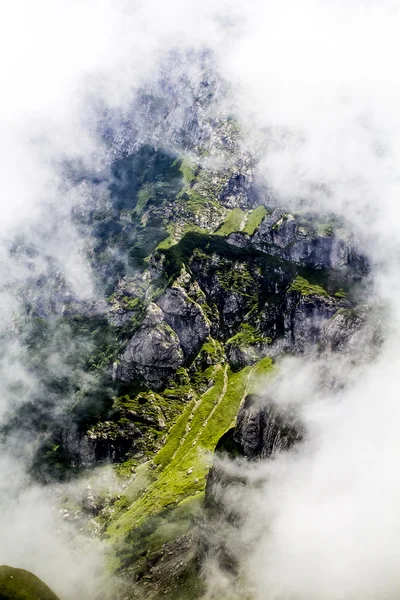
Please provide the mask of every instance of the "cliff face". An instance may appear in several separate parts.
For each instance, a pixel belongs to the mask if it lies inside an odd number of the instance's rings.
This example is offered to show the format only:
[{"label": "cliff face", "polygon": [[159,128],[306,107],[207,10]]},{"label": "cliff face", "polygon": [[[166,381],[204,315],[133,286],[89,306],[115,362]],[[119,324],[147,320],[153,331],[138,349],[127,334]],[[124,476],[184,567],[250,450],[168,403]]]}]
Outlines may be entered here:
[{"label": "cliff face", "polygon": [[[88,529],[109,539],[115,571],[123,575],[131,598],[196,598],[203,587],[198,575],[198,519],[215,446],[250,460],[266,459],[302,440],[302,426],[259,399],[259,381],[265,382],[278,356],[289,353],[305,356],[325,352],[351,355],[364,339],[379,342],[378,329],[369,323],[370,308],[357,305],[357,289],[369,271],[366,260],[360,255],[345,224],[330,215],[323,218],[310,214],[293,214],[262,195],[254,180],[255,159],[241,149],[238,125],[230,118],[207,118],[207,82],[202,81],[196,107],[188,105],[183,112],[183,139],[167,120],[162,126],[169,131],[169,149],[162,148],[156,135],[145,135],[138,124],[119,121],[118,135],[124,137],[124,154],[116,154],[115,137],[109,142],[109,166],[105,172],[74,175],[74,185],[89,187],[91,201],[74,212],[74,223],[89,240],[87,252],[100,292],[96,303],[77,302],[63,280],[50,270],[45,290],[33,275],[24,318],[18,326],[23,335],[27,363],[33,373],[40,373],[40,387],[33,398],[14,412],[2,435],[40,435],[32,468],[37,477],[46,481],[67,477],[105,461],[112,463],[123,482],[125,492],[98,505],[90,500],[70,518],[86,518]],[[165,117],[156,98],[142,96],[138,101],[155,132]],[[56,346],[68,367],[56,376],[49,366]],[[214,468],[208,478],[207,495],[211,498],[213,483],[224,475]]]}]

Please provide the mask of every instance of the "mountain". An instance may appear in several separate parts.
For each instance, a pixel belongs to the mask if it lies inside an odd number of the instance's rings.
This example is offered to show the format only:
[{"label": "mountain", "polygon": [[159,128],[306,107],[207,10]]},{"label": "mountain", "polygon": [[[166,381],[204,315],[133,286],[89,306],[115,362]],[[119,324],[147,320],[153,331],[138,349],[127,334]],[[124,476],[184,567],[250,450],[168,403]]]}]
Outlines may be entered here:
[{"label": "mountain", "polygon": [[[216,523],[232,518],[218,494],[238,482],[225,471],[217,456],[226,455],[247,461],[266,460],[298,443],[305,433],[295,413],[280,413],[268,396],[269,383],[284,357],[294,355],[317,361],[330,353],[344,364],[363,350],[363,360],[371,360],[382,335],[374,312],[365,303],[369,266],[346,223],[333,214],[294,213],[282,206],[257,181],[257,158],[242,148],[240,126],[231,115],[215,115],[209,108],[221,85],[206,74],[196,90],[196,100],[178,105],[182,81],[174,82],[173,92],[160,83],[160,90],[140,93],[133,119],[111,116],[102,133],[108,144],[107,167],[86,172],[76,165],[68,165],[69,186],[88,189],[90,200],[74,208],[73,223],[87,241],[87,256],[96,280],[98,296],[94,301],[78,300],[49,257],[47,278],[32,277],[19,290],[25,301],[25,311],[7,334],[7,344],[17,336],[22,343],[25,362],[39,382],[28,399],[11,411],[2,429],[3,440],[23,455],[34,446],[30,475],[42,484],[69,481],[103,463],[112,463],[123,490],[94,497],[89,490],[81,503],[69,504],[66,518],[82,525],[88,535],[101,537],[109,548],[110,568],[119,581],[112,598],[199,599],[206,588],[202,570],[209,554],[215,553],[226,572],[235,573],[234,551],[215,540]],[[14,250],[25,263],[34,251],[21,241]],[[333,382],[326,372],[324,386],[340,385],[340,377]],[[54,355],[62,357],[62,368],[54,369]],[[139,115],[147,114],[147,131]],[[174,116],[179,107],[179,127]]]}]

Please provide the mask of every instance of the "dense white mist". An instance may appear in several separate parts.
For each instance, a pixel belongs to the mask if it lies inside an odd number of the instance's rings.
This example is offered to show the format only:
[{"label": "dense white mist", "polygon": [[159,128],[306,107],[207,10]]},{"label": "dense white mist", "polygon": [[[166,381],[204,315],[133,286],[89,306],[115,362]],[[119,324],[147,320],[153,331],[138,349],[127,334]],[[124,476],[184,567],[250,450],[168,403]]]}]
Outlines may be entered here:
[{"label": "dense white mist", "polygon": [[[274,598],[322,599],[395,597],[399,589],[400,472],[397,467],[399,448],[396,422],[400,419],[398,396],[400,278],[398,232],[400,225],[400,83],[397,77],[397,60],[400,53],[400,8],[397,3],[370,0],[341,2],[280,0],[240,2],[179,0],[136,2],[114,0],[86,1],[17,0],[6,5],[0,25],[2,92],[0,99],[1,179],[0,268],[0,325],[7,328],[20,303],[12,291],[28,276],[24,266],[8,257],[7,244],[18,231],[29,235],[41,250],[34,266],[41,273],[43,254],[56,256],[64,274],[80,298],[95,297],[90,274],[82,257],[82,242],[69,221],[69,210],[79,199],[64,190],[59,165],[64,158],[80,158],[87,164],[95,164],[102,149],[90,121],[90,103],[99,98],[106,106],[126,108],[134,92],[170,48],[212,48],[218,69],[232,86],[235,103],[246,132],[245,145],[263,150],[258,176],[271,187],[278,202],[295,207],[301,202],[317,210],[341,212],[350,220],[373,263],[380,266],[375,278],[376,298],[388,301],[391,333],[380,358],[339,398],[321,397],[309,377],[296,379],[300,397],[306,399],[302,412],[310,436],[301,451],[258,466],[269,483],[246,500],[254,509],[254,518],[246,521],[248,528],[265,526],[265,530],[246,562],[257,599]],[[97,554],[90,564],[68,550],[52,516],[49,500],[38,490],[24,492],[14,504],[25,475],[6,460],[1,463],[1,511],[5,518],[0,540],[2,561],[18,566],[30,566],[65,598],[77,596],[71,581],[84,580],[99,567]],[[18,347],[1,368],[35,386],[18,360]],[[0,405],[14,400],[3,396]]]}]

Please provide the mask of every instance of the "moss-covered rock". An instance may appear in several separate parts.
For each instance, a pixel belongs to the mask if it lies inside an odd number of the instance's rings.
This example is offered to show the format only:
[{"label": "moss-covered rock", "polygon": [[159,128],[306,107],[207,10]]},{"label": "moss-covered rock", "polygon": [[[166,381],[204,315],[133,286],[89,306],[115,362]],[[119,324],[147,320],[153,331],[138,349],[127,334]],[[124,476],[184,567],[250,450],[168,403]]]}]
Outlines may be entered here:
[{"label": "moss-covered rock", "polygon": [[22,569],[14,568],[7,566],[0,566],[0,600],[59,600],[52,590],[37,577],[28,571]]}]

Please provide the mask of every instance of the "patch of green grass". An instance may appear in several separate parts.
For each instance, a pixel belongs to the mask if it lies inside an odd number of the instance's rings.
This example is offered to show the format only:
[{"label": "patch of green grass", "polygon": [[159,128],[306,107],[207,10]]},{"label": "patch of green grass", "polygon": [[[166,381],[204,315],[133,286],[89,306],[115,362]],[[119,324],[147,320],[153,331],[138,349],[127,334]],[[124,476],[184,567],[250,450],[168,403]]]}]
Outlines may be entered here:
[{"label": "patch of green grass", "polygon": [[249,235],[253,235],[267,214],[267,210],[263,204],[252,211],[248,217],[243,231]]},{"label": "patch of green grass", "polygon": [[341,299],[346,298],[347,294],[346,293],[343,289],[341,289],[334,293],[335,298],[336,297]]},{"label": "patch of green grass", "polygon": [[136,215],[141,214],[146,206],[147,203],[154,195],[152,187],[150,184],[144,184],[137,194],[137,202],[135,207],[132,212]]},{"label": "patch of green grass", "polygon": [[248,391],[249,394],[253,393],[255,394],[259,393],[263,391],[267,382],[267,378],[271,373],[274,367],[273,361],[270,357],[266,357],[262,359],[253,367],[249,378]]},{"label": "patch of green grass", "polygon": [[154,464],[162,468],[166,467],[170,462],[173,455],[178,449],[187,427],[189,417],[193,409],[195,402],[193,399],[187,406],[184,411],[170,431],[166,443],[156,456],[154,460]]},{"label": "patch of green grass", "polygon": [[196,178],[196,168],[187,158],[183,159],[180,165],[179,170],[181,172],[183,176],[184,186],[187,186],[191,184]]},{"label": "patch of green grass", "polygon": [[207,467],[201,459],[197,461],[195,472],[189,477],[186,472],[192,465],[188,465],[187,456],[188,452],[193,450],[196,438],[205,420],[216,404],[222,392],[224,380],[223,370],[219,366],[214,385],[201,397],[196,410],[192,414],[189,407],[171,430],[164,447],[160,452],[161,456],[154,459],[154,463],[159,469],[159,475],[156,481],[149,486],[146,492],[121,518],[118,522],[111,525],[110,534],[118,536],[118,530],[125,533],[131,526],[137,526],[150,515],[161,510],[170,503],[174,504],[186,497],[204,489]]},{"label": "patch of green grass", "polygon": [[271,343],[271,338],[265,337],[261,335],[254,327],[247,323],[243,323],[240,327],[239,332],[229,339],[227,340],[226,345],[236,348],[245,347],[252,345],[264,343]]},{"label": "patch of green grass", "polygon": [[[187,407],[184,413],[171,429],[164,447],[155,458],[153,464],[158,468],[154,475],[158,478],[150,484],[147,489],[118,520],[110,525],[108,533],[115,540],[124,535],[132,528],[138,527],[150,516],[178,503],[185,498],[196,495],[204,490],[206,478],[210,465],[210,457],[207,452],[212,452],[219,439],[230,426],[235,417],[244,394],[251,367],[247,367],[236,373],[228,372],[227,367],[217,366],[214,385],[202,395],[198,402]],[[129,496],[129,485],[125,493]]]},{"label": "patch of green grass", "polygon": [[[205,197],[192,188],[188,188],[184,194],[180,198],[184,204],[185,210],[190,212],[191,214],[188,219],[193,220],[201,215],[203,211],[212,212],[217,216],[218,215],[222,218],[225,213],[225,211],[218,202],[210,198]],[[195,229],[192,225],[189,231]]]},{"label": "patch of green grass", "polygon": [[158,244],[157,249],[160,250],[166,250],[168,249],[176,243],[176,242],[170,234],[169,236],[164,239]]},{"label": "patch of green grass", "polygon": [[228,371],[228,383],[226,392],[219,404],[217,409],[210,418],[199,439],[200,446],[213,450],[221,436],[230,428],[236,417],[239,409],[240,404],[246,392],[248,380],[252,368],[248,366],[237,372]]},{"label": "patch of green grass", "polygon": [[300,276],[297,276],[290,286],[289,291],[299,292],[303,296],[307,296],[316,295],[320,296],[329,297],[328,293],[325,289],[318,285],[314,285],[309,283],[306,279]]},{"label": "patch of green grass", "polygon": [[126,310],[133,311],[137,310],[138,311],[142,311],[144,310],[144,306],[142,301],[138,298],[134,298],[126,296],[123,296],[120,300],[121,307]]},{"label": "patch of green grass", "polygon": [[239,208],[235,208],[230,212],[225,220],[215,233],[217,235],[223,236],[227,236],[234,232],[240,231],[246,215],[244,211]]},{"label": "patch of green grass", "polygon": [[205,421],[219,400],[223,391],[224,381],[224,370],[219,364],[216,368],[216,373],[214,383],[214,385],[201,396],[201,401],[193,415],[190,425],[190,431],[189,431],[184,444],[180,447],[175,457],[175,461],[178,461],[184,457],[187,452],[188,448],[191,448],[193,443],[198,435]]}]

